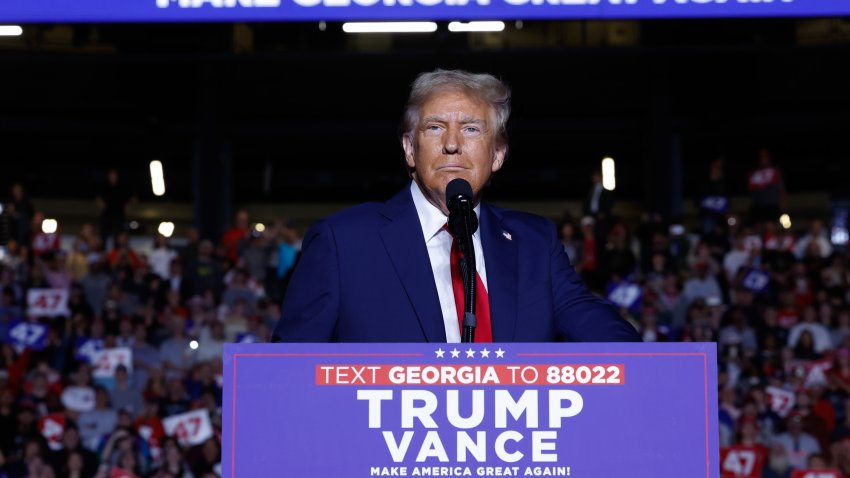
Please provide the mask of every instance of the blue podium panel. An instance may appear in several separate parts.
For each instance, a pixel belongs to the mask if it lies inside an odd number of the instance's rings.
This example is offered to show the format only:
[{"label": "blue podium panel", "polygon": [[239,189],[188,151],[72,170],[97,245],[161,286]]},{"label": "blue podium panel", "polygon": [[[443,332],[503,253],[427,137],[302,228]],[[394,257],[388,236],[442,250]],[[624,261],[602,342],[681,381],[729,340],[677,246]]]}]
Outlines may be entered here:
[{"label": "blue podium panel", "polygon": [[675,344],[230,344],[225,346],[222,477],[247,478],[266,476],[348,478],[383,476],[565,476],[583,478],[635,477],[670,478],[719,477],[715,343]]},{"label": "blue podium panel", "polygon": [[541,19],[604,19],[814,16],[841,16],[850,14],[850,3],[845,0],[3,0],[0,4],[0,22],[194,22],[304,21],[390,20]]}]

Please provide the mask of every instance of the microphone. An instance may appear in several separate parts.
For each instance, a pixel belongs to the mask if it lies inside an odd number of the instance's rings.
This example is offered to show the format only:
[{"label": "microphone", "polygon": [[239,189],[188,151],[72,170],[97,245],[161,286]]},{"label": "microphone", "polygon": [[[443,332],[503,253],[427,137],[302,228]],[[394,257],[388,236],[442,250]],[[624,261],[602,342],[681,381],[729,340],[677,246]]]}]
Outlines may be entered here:
[{"label": "microphone", "polygon": [[446,188],[446,201],[449,211],[449,219],[448,223],[451,234],[460,239],[471,238],[472,234],[477,230],[478,224],[478,219],[474,212],[473,195],[471,186],[465,179],[457,178],[449,182]]},{"label": "microphone", "polygon": [[449,217],[448,221],[449,231],[458,242],[463,256],[460,262],[462,276],[464,284],[464,316],[462,322],[461,338],[462,342],[474,342],[474,333],[476,325],[475,309],[476,283],[476,268],[474,248],[472,236],[478,227],[478,219],[474,212],[473,195],[471,186],[465,179],[457,178],[449,182],[446,188],[446,201],[449,211]]}]

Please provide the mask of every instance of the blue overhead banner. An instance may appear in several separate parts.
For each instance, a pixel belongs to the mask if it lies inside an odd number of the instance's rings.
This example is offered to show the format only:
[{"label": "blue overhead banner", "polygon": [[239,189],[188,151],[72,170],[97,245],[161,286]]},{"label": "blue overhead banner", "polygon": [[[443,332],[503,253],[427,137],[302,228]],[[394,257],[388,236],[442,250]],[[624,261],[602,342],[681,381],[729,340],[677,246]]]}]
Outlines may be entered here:
[{"label": "blue overhead banner", "polygon": [[423,20],[578,19],[704,18],[723,17],[790,17],[850,15],[850,0],[1,0],[0,5],[0,23],[97,22],[236,22],[271,21]]}]

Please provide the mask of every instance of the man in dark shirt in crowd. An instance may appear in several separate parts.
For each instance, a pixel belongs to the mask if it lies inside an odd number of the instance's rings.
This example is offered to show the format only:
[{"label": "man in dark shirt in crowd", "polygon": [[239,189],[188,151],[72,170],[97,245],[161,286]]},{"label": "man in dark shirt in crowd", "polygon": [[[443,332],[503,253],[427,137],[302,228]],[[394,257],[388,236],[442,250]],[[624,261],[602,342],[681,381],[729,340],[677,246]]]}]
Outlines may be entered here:
[{"label": "man in dark shirt in crowd", "polygon": [[748,180],[748,187],[751,193],[751,220],[756,224],[769,221],[777,221],[785,202],[785,189],[784,182],[781,172],[772,164],[770,152],[767,148],[760,148],[759,153],[759,164],[757,168],[750,172]]},{"label": "man in dark shirt in crowd", "polygon": [[10,236],[20,244],[29,245],[32,234],[32,221],[35,214],[35,209],[33,204],[29,197],[25,194],[23,187],[19,182],[12,185],[10,206],[11,226]]},{"label": "man in dark shirt in crowd", "polygon": [[110,169],[107,176],[107,183],[98,193],[96,200],[97,205],[101,212],[100,219],[100,228],[102,243],[107,250],[109,249],[108,245],[108,241],[114,238],[115,234],[124,230],[126,218],[126,207],[136,200],[125,185],[119,182],[119,176],[117,170]]}]

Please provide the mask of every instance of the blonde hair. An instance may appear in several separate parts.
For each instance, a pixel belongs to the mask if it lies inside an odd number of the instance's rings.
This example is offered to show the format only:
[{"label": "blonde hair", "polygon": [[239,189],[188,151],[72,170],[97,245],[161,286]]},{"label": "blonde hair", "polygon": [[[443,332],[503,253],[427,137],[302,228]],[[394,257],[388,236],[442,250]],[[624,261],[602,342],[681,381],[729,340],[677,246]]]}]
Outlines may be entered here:
[{"label": "blonde hair", "polygon": [[404,113],[402,135],[411,135],[417,127],[419,119],[419,109],[431,96],[439,92],[449,90],[461,90],[472,94],[487,102],[493,110],[495,117],[494,131],[497,139],[503,143],[507,143],[507,135],[506,126],[510,113],[510,101],[511,91],[507,85],[492,75],[488,74],[476,74],[461,70],[449,70],[437,69],[431,72],[419,74],[412,84],[411,90]]}]

